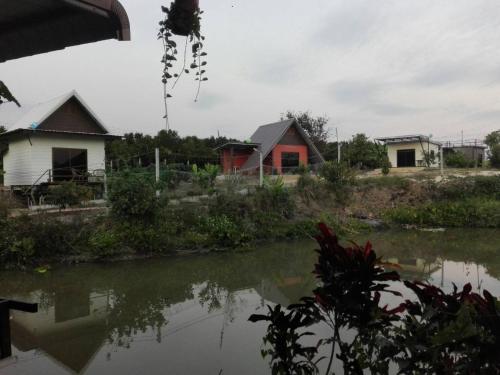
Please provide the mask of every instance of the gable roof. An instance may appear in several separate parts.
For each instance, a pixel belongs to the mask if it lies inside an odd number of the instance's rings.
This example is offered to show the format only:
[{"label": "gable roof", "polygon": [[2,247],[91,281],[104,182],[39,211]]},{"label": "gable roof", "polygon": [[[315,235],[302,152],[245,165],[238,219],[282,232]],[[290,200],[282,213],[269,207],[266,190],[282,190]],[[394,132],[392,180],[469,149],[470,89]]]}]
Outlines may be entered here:
[{"label": "gable roof", "polygon": [[22,116],[11,128],[12,131],[20,129],[35,129],[60,108],[71,99],[74,98],[81,104],[83,108],[94,120],[104,134],[108,134],[109,132],[102,122],[76,91],[75,89],[73,91],[43,103],[41,103],[32,108],[29,112]]},{"label": "gable roof", "polygon": [[[286,133],[290,127],[295,126],[302,137],[309,147],[311,152],[315,155],[320,162],[324,162],[324,158],[302,128],[295,119],[291,119],[260,126],[251,137],[251,142],[254,143],[260,144],[260,150],[263,154],[263,158],[266,158]],[[251,169],[259,167],[259,152],[255,151],[248,159],[242,167],[242,169]]]}]

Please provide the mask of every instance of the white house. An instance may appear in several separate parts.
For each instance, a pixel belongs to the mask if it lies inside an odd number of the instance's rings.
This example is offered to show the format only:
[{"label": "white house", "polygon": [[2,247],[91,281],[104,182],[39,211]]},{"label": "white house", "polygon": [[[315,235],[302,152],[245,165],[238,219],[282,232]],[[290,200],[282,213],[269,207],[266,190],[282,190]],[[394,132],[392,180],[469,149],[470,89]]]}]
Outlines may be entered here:
[{"label": "white house", "polygon": [[[381,138],[377,138],[377,141],[383,142],[387,148],[388,157],[392,167],[438,167],[440,163],[440,155],[441,143],[434,141],[427,136],[421,135],[409,135],[405,136],[398,136]],[[429,155],[429,166],[427,163],[426,155]]]},{"label": "white house", "polygon": [[67,180],[83,180],[96,171],[105,170],[105,140],[114,138],[95,114],[83,100],[76,91],[72,92],[36,106],[13,125],[9,131],[0,135],[0,157],[3,157],[4,185],[8,187],[19,186],[29,186]]}]

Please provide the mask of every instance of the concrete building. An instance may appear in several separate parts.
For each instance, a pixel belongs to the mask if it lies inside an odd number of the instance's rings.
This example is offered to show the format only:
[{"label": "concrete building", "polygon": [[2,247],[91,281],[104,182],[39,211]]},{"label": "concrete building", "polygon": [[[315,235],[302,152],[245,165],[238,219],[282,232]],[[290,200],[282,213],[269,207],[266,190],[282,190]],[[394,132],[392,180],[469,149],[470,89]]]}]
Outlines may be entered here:
[{"label": "concrete building", "polygon": [[398,168],[405,167],[438,167],[440,163],[440,150],[442,146],[441,143],[431,140],[430,137],[422,135],[408,135],[404,136],[397,136],[378,138],[376,140],[385,144],[387,148],[388,157],[392,167]]}]

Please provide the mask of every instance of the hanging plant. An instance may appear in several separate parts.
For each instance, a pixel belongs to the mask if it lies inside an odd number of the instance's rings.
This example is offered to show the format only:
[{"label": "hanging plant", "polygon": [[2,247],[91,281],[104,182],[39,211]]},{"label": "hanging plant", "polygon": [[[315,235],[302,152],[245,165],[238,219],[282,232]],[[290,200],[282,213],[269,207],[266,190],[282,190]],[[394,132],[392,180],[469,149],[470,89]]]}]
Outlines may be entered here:
[{"label": "hanging plant", "polygon": [[[195,101],[197,101],[200,93],[201,83],[207,80],[205,67],[207,63],[206,59],[207,53],[203,51],[205,37],[201,33],[200,28],[202,11],[199,9],[199,0],[176,0],[167,7],[162,7],[162,11],[166,14],[164,20],[160,21],[160,29],[157,37],[163,41],[164,51],[162,59],[163,68],[162,81],[164,85],[164,91],[165,101],[172,96],[168,91],[168,85],[173,81],[171,89],[173,89],[183,74],[188,74],[192,71],[196,72],[195,79],[198,83]],[[176,36],[185,36],[185,42],[181,67],[175,67],[177,61],[178,51],[178,43],[172,39]],[[188,44],[192,55],[192,64],[187,65]]]}]

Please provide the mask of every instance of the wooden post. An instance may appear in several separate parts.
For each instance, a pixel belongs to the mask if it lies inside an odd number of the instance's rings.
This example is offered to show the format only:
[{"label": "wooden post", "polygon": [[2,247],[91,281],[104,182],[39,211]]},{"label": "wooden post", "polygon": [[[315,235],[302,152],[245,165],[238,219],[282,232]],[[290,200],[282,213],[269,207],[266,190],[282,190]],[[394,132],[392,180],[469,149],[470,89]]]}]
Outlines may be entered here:
[{"label": "wooden post", "polygon": [[[159,148],[156,148],[155,151],[155,171],[156,183],[158,184],[160,180],[160,157]],[[156,196],[158,197],[160,196],[160,192],[158,189],[156,192]]]},{"label": "wooden post", "polygon": [[27,303],[15,301],[0,299],[0,360],[11,356],[12,352],[11,345],[10,320],[10,310],[15,310],[27,312],[34,313],[38,312],[38,305],[34,303]]},{"label": "wooden post", "polygon": [[2,300],[0,303],[0,360],[11,356],[12,352],[11,351],[11,346],[10,323],[10,317],[9,302],[6,300]]}]

